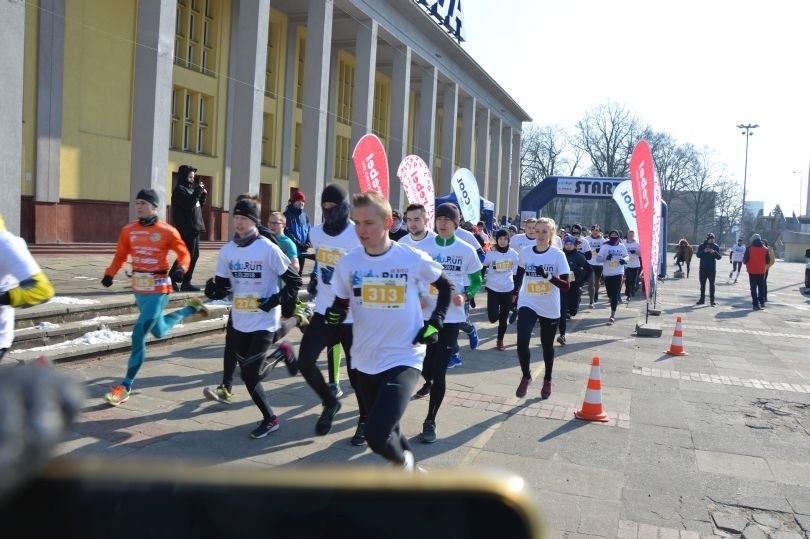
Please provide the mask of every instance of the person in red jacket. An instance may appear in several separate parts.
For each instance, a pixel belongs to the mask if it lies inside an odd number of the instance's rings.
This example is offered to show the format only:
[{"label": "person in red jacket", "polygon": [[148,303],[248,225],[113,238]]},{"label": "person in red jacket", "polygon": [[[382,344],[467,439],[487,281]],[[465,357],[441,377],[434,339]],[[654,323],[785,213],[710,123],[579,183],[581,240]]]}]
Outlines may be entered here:
[{"label": "person in red jacket", "polygon": [[743,260],[749,275],[749,281],[753,307],[754,312],[755,311],[764,309],[765,301],[765,277],[770,261],[770,256],[767,247],[764,246],[759,234],[753,234],[751,243],[746,249]]},{"label": "person in red jacket", "polygon": [[[188,316],[200,311],[208,312],[199,297],[190,299],[187,306],[164,316],[163,311],[168,303],[173,281],[182,282],[184,272],[190,261],[190,254],[178,231],[167,223],[158,219],[158,195],[153,189],[142,189],[136,196],[135,206],[138,219],[125,225],[120,232],[115,255],[101,282],[104,287],[110,287],[116,274],[130,256],[132,265],[132,278],[131,285],[140,314],[132,330],[132,347],[126,374],[122,382],[105,395],[106,401],[113,406],[118,406],[129,399],[131,388],[138,371],[145,360],[146,337],[150,333],[159,338],[163,336],[175,325]],[[173,251],[177,256],[177,268],[169,272],[168,251]]]}]

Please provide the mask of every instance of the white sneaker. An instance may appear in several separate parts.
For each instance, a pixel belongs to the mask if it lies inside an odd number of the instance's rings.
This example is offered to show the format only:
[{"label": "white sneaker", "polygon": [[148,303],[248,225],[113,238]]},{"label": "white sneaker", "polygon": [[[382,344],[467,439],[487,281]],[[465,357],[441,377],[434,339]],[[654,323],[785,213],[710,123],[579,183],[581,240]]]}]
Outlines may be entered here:
[{"label": "white sneaker", "polygon": [[413,453],[409,450],[404,450],[404,455],[405,461],[403,465],[403,471],[410,473],[414,472],[415,464],[415,457]]}]

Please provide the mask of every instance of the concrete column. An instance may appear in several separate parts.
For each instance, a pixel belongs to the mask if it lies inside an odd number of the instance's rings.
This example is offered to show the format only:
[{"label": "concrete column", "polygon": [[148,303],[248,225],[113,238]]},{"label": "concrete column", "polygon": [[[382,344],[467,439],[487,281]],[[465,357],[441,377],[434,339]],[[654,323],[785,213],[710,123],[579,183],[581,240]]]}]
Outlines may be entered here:
[{"label": "concrete column", "polygon": [[451,181],[455,168],[456,129],[458,114],[458,85],[453,82],[448,82],[444,88],[443,116],[442,135],[442,158],[441,177],[436,183],[438,189],[438,194],[444,195],[452,191]]},{"label": "concrete column", "polygon": [[[460,167],[467,168],[475,174],[475,170],[473,161],[474,145],[474,135],[476,127],[476,99],[473,97],[465,97],[462,101],[462,129],[460,145]],[[481,184],[480,179],[476,176],[480,188]]]},{"label": "concrete column", "polygon": [[[432,174],[434,170],[435,131],[436,123],[436,107],[437,101],[436,97],[438,72],[436,66],[430,65],[422,68],[420,75],[420,90],[418,116],[418,124],[416,128],[416,140],[414,153],[422,158],[426,163]],[[437,184],[434,178],[434,188]]]},{"label": "concrete column", "polygon": [[36,160],[36,183],[35,200],[43,202],[58,202],[60,197],[60,165],[62,118],[65,20],[65,0],[42,0],[39,15],[39,43],[37,73]]},{"label": "concrete column", "polygon": [[[331,55],[332,23],[334,6],[333,0],[309,0],[308,6],[306,50],[305,55],[302,122],[303,131],[301,139],[300,187],[310,199],[319,200],[324,184],[327,127],[329,78],[329,63]],[[306,204],[306,210],[313,223],[319,223],[321,219],[320,204]]]},{"label": "concrete column", "polygon": [[3,194],[0,198],[0,210],[8,230],[15,234],[20,234],[21,177],[23,88],[25,10],[25,3],[21,1],[13,2],[0,2],[0,17],[3,27],[0,37],[0,72],[3,78],[3,90],[0,94],[0,132],[0,188]]},{"label": "concrete column", "polygon": [[501,167],[500,190],[499,198],[502,207],[506,210],[507,216],[515,209],[510,202],[510,190],[511,182],[510,178],[511,166],[510,167],[511,159],[512,131],[509,126],[503,125],[501,132],[501,146],[500,150],[501,156]]},{"label": "concrete column", "polygon": [[130,219],[135,219],[134,200],[138,190],[152,187],[158,194],[161,201],[158,208],[160,218],[165,220],[167,198],[168,153],[170,142],[173,55],[175,34],[176,0],[154,0],[138,2],[137,18],[135,58],[134,90],[133,95],[130,191]]},{"label": "concrete column", "polygon": [[511,174],[510,201],[509,206],[514,213],[519,213],[520,209],[521,193],[521,165],[520,161],[521,149],[521,132],[512,130],[512,151]]},{"label": "concrete column", "polygon": [[233,119],[231,135],[230,158],[224,165],[230,169],[230,190],[224,189],[230,196],[224,200],[225,208],[229,208],[233,198],[244,192],[258,193],[260,189],[260,176],[266,63],[270,8],[270,2],[259,0],[241,0],[232,4],[231,62],[229,69],[229,94],[233,94],[233,99],[226,114]]},{"label": "concrete column", "polygon": [[491,114],[490,127],[489,154],[489,159],[488,198],[495,203],[497,213],[502,214],[506,213],[507,203],[499,201],[499,196],[501,177],[501,140],[502,120]]},{"label": "concrete column", "polygon": [[290,187],[290,176],[293,164],[294,118],[297,105],[294,100],[296,95],[296,82],[297,60],[296,54],[297,46],[297,36],[300,23],[291,23],[288,27],[286,48],[285,73],[285,84],[283,106],[280,169],[281,180],[280,185],[279,208],[283,211],[287,203]]},{"label": "concrete column", "polygon": [[[374,19],[360,22],[357,28],[355,51],[355,62],[354,85],[352,103],[351,151],[362,136],[371,132],[372,123],[377,45],[378,24]],[[352,164],[349,168],[349,186],[350,192],[359,192],[359,186],[355,168]]]},{"label": "concrete column", "polygon": [[490,113],[489,109],[482,109],[477,112],[476,117],[477,143],[475,151],[475,167],[473,170],[479,186],[479,190],[483,197],[489,200],[494,199],[489,192],[489,163]]},{"label": "concrete column", "polygon": [[338,49],[333,49],[330,62],[330,75],[331,79],[329,87],[328,108],[329,112],[327,120],[326,154],[325,159],[325,182],[330,183],[334,177],[334,167],[336,147],[336,133],[337,89],[338,83],[337,79],[339,59],[338,58]]},{"label": "concrete column", "polygon": [[408,127],[410,95],[411,50],[408,46],[393,49],[390,132],[388,144],[389,178],[389,199],[393,208],[405,208],[407,204],[397,173],[398,168],[407,151]]}]

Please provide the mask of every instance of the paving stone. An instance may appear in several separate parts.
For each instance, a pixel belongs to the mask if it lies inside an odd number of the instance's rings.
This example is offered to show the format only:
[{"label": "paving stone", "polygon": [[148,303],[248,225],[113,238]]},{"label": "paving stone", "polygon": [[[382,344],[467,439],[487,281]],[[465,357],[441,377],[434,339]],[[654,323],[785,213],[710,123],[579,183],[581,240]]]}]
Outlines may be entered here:
[{"label": "paving stone", "polygon": [[742,537],[745,539],[767,539],[768,535],[765,533],[761,527],[755,524],[750,524],[743,530]]},{"label": "paving stone", "polygon": [[753,513],[752,518],[758,523],[762,525],[770,528],[777,529],[781,526],[781,522],[779,519],[768,513]]},{"label": "paving stone", "polygon": [[746,527],[748,523],[747,519],[738,515],[715,512],[711,514],[716,527],[721,530],[733,533],[741,533]]}]

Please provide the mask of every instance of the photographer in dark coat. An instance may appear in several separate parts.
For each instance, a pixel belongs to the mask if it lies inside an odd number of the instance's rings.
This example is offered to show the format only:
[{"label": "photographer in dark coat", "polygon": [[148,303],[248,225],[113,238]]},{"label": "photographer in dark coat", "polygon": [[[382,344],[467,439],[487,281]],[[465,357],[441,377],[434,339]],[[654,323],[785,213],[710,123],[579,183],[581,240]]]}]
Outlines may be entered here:
[{"label": "photographer in dark coat", "polygon": [[722,258],[719,247],[715,243],[715,234],[709,233],[704,241],[697,249],[695,253],[700,260],[699,272],[700,292],[700,297],[696,305],[701,305],[705,303],[705,294],[706,282],[708,279],[709,285],[710,304],[715,307],[715,291],[716,261]]},{"label": "photographer in dark coat", "polygon": [[[196,262],[199,257],[199,238],[201,233],[206,232],[202,214],[202,207],[205,203],[207,198],[207,192],[202,181],[196,183],[195,176],[197,169],[190,165],[181,165],[178,170],[177,177],[177,184],[172,193],[171,201],[172,219],[173,226],[178,230],[191,256],[189,267],[185,274],[181,283],[172,281],[174,291],[183,291],[196,292],[201,290],[191,283]],[[177,263],[176,260],[170,271],[170,275],[174,273]]]}]

